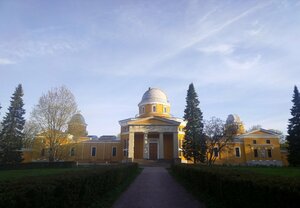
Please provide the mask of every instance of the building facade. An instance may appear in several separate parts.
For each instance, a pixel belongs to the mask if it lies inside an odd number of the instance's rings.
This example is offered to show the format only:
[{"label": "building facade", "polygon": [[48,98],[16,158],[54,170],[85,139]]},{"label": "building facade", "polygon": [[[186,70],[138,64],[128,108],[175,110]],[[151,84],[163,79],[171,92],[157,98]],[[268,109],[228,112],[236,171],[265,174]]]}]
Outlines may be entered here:
[{"label": "building facade", "polygon": [[179,148],[181,145],[184,134],[183,129],[186,123],[182,119],[178,118],[172,117],[170,113],[170,104],[165,93],[161,90],[157,88],[149,88],[144,94],[138,106],[139,108],[139,114],[135,117],[119,121],[121,128],[121,142],[123,145],[123,153],[124,157],[132,161],[141,160],[177,160],[179,157]]},{"label": "building facade", "polygon": [[[68,129],[65,135],[64,142],[61,148],[62,154],[59,160],[70,161],[75,161],[79,163],[99,163],[122,162],[137,162],[145,160],[155,160],[174,161],[186,163],[191,162],[186,160],[183,156],[182,151],[182,147],[184,136],[184,129],[186,122],[182,119],[171,116],[171,106],[166,95],[161,89],[155,88],[149,88],[144,94],[138,106],[138,114],[134,117],[121,120],[119,122],[121,129],[119,138],[113,136],[91,137],[87,136],[87,124],[81,114],[75,114],[68,124]],[[234,124],[238,127],[238,131],[233,140],[228,143],[224,149],[214,152],[215,164],[242,165],[277,165],[275,166],[287,165],[286,158],[286,154],[280,152],[279,135],[269,130],[261,129],[249,132],[245,132],[244,126],[238,115],[229,115],[226,121],[226,125]],[[43,136],[39,135],[36,139],[30,158],[27,153],[26,161],[36,161],[47,160],[47,149],[44,144]]]}]

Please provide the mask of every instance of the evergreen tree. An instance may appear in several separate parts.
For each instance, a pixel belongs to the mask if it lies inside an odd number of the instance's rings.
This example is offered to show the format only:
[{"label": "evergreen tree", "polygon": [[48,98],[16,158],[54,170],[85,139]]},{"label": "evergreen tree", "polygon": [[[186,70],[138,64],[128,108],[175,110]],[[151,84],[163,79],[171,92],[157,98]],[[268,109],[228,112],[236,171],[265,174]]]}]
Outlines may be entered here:
[{"label": "evergreen tree", "polygon": [[187,92],[186,103],[186,108],[184,112],[184,118],[187,122],[185,129],[184,127],[185,135],[182,148],[183,150],[184,157],[189,160],[193,159],[194,163],[199,162],[205,162],[206,154],[206,146],[205,137],[203,131],[203,118],[201,110],[198,106],[200,102],[199,102],[197,94],[195,91],[193,83],[191,83]]},{"label": "evergreen tree", "polygon": [[22,106],[24,106],[22,97],[23,95],[22,85],[19,84],[11,98],[10,107],[9,105],[8,112],[2,122],[2,130],[0,134],[0,162],[8,164],[20,163],[22,160],[22,154],[21,150],[22,146],[22,142],[24,135],[22,131],[24,127],[25,121],[24,117],[25,111]]},{"label": "evergreen tree", "polygon": [[292,98],[293,105],[291,111],[292,118],[289,119],[288,130],[287,143],[288,141],[288,160],[290,165],[295,166],[300,166],[300,97],[299,92],[297,86],[294,87],[294,91],[293,100]]}]

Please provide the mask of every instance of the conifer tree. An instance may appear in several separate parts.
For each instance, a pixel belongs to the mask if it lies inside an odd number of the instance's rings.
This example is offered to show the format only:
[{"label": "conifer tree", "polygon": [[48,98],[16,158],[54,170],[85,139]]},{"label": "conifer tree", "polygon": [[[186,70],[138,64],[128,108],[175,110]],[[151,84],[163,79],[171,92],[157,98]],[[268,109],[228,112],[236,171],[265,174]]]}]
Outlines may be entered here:
[{"label": "conifer tree", "polygon": [[300,166],[300,97],[299,92],[297,86],[294,87],[294,91],[293,100],[292,98],[293,105],[291,111],[292,118],[289,119],[287,140],[288,144],[288,160],[290,165],[295,166]]},{"label": "conifer tree", "polygon": [[205,162],[206,154],[206,148],[205,137],[203,131],[203,118],[201,110],[198,106],[200,103],[198,99],[197,93],[195,91],[193,83],[191,83],[187,92],[186,103],[186,108],[184,112],[184,118],[187,122],[186,126],[184,129],[185,133],[182,150],[183,150],[184,157],[189,160],[193,159],[194,163],[199,162]]},{"label": "conifer tree", "polygon": [[2,122],[2,130],[0,134],[0,163],[11,164],[20,163],[22,160],[22,154],[21,150],[22,146],[22,140],[24,136],[22,132],[24,127],[25,121],[24,117],[25,111],[23,108],[24,105],[22,97],[23,95],[22,85],[19,84],[11,98],[10,107],[9,105],[8,112]]}]

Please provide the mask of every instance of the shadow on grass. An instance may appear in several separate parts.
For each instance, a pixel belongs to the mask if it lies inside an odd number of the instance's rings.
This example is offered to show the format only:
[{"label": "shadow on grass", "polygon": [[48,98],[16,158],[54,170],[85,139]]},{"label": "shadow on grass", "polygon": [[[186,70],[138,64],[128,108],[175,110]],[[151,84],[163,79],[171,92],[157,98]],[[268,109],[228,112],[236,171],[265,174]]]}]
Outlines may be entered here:
[{"label": "shadow on grass", "polygon": [[119,186],[117,186],[113,189],[106,193],[105,195],[101,196],[101,200],[94,199],[97,200],[90,206],[88,207],[93,208],[107,208],[112,207],[114,203],[129,186],[134,180],[142,171],[142,168],[138,168],[137,171],[128,178],[122,182]]}]

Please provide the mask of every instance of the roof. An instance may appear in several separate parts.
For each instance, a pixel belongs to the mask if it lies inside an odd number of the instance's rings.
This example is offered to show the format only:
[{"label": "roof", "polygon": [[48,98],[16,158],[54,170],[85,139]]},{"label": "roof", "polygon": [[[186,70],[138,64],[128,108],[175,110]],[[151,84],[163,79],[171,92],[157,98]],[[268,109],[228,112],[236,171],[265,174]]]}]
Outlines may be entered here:
[{"label": "roof", "polygon": [[70,123],[75,124],[73,123],[87,125],[83,116],[79,113],[78,113],[74,115],[73,115],[69,122],[70,125]]},{"label": "roof", "polygon": [[[250,132],[248,132],[244,134],[239,135],[238,138],[278,138],[281,136],[273,131],[267,130],[266,129],[260,128],[261,129],[254,130]],[[259,133],[263,133],[264,134],[259,134]]]},{"label": "roof", "polygon": [[141,101],[138,105],[139,106],[147,104],[157,103],[161,103],[166,105],[170,105],[170,104],[165,93],[160,89],[158,88],[150,88],[149,86],[149,88],[144,94]]},{"label": "roof", "polygon": [[229,115],[228,116],[226,122],[226,124],[241,123],[240,117],[236,114],[231,114]]}]

